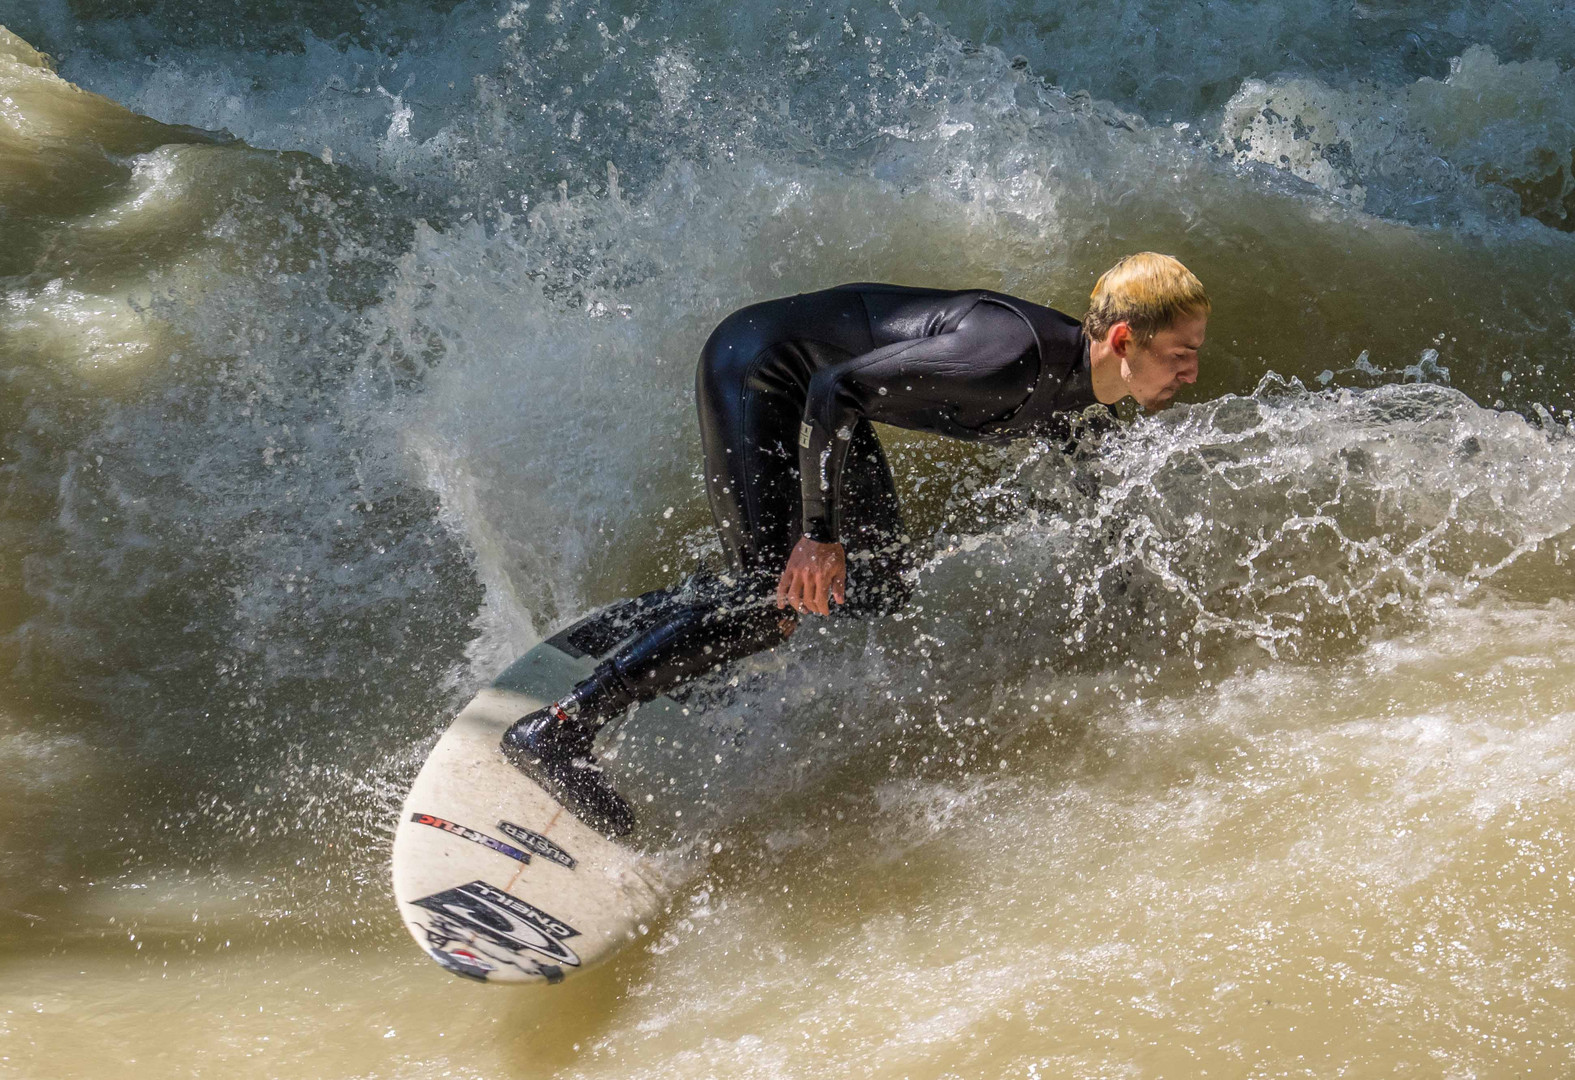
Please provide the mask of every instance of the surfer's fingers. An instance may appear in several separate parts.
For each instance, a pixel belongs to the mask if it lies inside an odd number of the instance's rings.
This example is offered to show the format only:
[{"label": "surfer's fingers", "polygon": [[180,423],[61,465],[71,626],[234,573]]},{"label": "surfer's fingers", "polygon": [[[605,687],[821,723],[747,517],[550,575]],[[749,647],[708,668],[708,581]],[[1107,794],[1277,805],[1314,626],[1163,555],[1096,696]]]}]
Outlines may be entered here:
[{"label": "surfer's fingers", "polygon": [[845,574],[839,573],[833,577],[831,584],[831,595],[833,600],[840,605],[845,604]]},{"label": "surfer's fingers", "polygon": [[779,584],[778,594],[783,604],[799,612],[804,610],[804,598],[807,591],[805,580],[807,575],[805,569],[800,565],[795,565],[791,560],[785,569]]},{"label": "surfer's fingers", "polygon": [[812,575],[801,569],[795,577],[793,596],[794,605],[796,610],[801,613],[813,610],[812,591]]},{"label": "surfer's fingers", "polygon": [[828,593],[833,587],[833,583],[828,573],[814,574],[812,599],[814,612],[821,615],[830,615]]}]

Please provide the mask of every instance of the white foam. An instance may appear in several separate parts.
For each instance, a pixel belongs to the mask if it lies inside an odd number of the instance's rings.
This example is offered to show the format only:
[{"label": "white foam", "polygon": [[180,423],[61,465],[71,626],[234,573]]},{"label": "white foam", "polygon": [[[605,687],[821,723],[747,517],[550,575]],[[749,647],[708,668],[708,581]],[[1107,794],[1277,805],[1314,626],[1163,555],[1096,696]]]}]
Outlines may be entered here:
[{"label": "white foam", "polygon": [[1227,105],[1221,125],[1221,145],[1238,163],[1256,162],[1285,171],[1356,206],[1403,219],[1472,225],[1484,219],[1513,222],[1522,212],[1567,229],[1574,222],[1568,202],[1575,134],[1567,119],[1575,112],[1575,72],[1550,61],[1500,62],[1490,48],[1475,44],[1453,59],[1444,79],[1423,78],[1400,88],[1367,83],[1339,89],[1310,78],[1247,79]]}]

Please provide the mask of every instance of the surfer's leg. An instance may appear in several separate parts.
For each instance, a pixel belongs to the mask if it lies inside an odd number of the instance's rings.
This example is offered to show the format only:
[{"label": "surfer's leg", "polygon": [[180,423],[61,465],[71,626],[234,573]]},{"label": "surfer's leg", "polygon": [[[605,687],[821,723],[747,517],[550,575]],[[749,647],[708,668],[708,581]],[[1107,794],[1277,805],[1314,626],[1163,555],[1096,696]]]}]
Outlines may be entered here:
[{"label": "surfer's leg", "polygon": [[779,645],[791,635],[798,621],[795,613],[775,609],[770,595],[758,587],[734,586],[675,611],[606,660],[560,704],[582,724],[597,726],[637,704],[650,700],[733,661]]},{"label": "surfer's leg", "polygon": [[729,564],[730,587],[715,590],[656,622],[601,665],[563,699],[518,720],[503,736],[501,748],[509,760],[550,788],[582,818],[621,833],[632,827],[632,812],[603,776],[591,751],[596,731],[609,719],[723,663],[777,645],[791,633],[796,620],[770,606],[771,589],[798,534],[800,507],[795,439],[809,377],[818,361],[841,358],[818,355],[817,346],[788,342],[745,356],[720,329],[708,342],[696,378],[708,497]]},{"label": "surfer's leg", "polygon": [[[775,581],[799,532],[800,508],[796,454],[791,450],[803,408],[801,389],[815,366],[838,358],[816,344],[789,342],[761,353],[745,369],[719,373],[703,356],[698,383],[708,491],[718,530],[731,564],[729,585],[713,580],[642,631],[555,705],[562,715],[593,731],[634,705],[655,698],[721,666],[784,642],[796,628],[797,615],[773,606]],[[902,573],[910,564],[911,548],[904,529],[889,466],[871,424],[862,420],[855,430],[844,480],[848,494],[846,532],[850,579],[846,614],[888,613],[906,602],[910,589]]]},{"label": "surfer's leg", "polygon": [[[801,506],[796,442],[809,378],[820,366],[843,359],[847,354],[817,342],[780,341],[748,358],[728,344],[725,323],[707,344],[697,371],[697,396],[708,495],[717,530],[730,564],[727,583],[716,582],[712,592],[662,621],[624,647],[573,693],[565,711],[578,711],[583,723],[598,724],[638,702],[649,700],[717,667],[784,642],[796,625],[796,615],[774,608],[775,583],[800,532]],[[865,423],[866,438],[884,471],[878,443]]]},{"label": "surfer's leg", "polygon": [[[667,615],[608,659],[560,705],[593,726],[734,661],[783,643],[797,626],[797,614],[774,607],[776,567],[769,564],[738,575],[730,587],[714,580],[692,593],[690,602]],[[865,421],[855,431],[844,480],[849,497],[845,530],[849,569],[848,603],[838,610],[852,616],[890,613],[905,604],[912,589],[903,572],[912,564],[912,547],[904,528],[890,471],[873,428]],[[749,540],[758,549],[780,548],[784,540],[754,533]],[[786,512],[797,513],[796,500]]]},{"label": "surfer's leg", "polygon": [[[714,580],[692,593],[689,603],[661,619],[606,661],[559,704],[582,723],[597,726],[636,704],[648,701],[727,664],[783,643],[796,627],[797,615],[773,605],[777,563],[766,563],[751,570],[736,571],[731,587]],[[845,475],[848,511],[844,529],[849,563],[848,603],[839,610],[853,616],[890,613],[905,604],[912,589],[902,572],[911,566],[912,548],[904,527],[889,467],[872,427],[866,420],[855,429]],[[788,478],[781,473],[792,466],[785,463],[773,467],[756,463],[754,477],[764,477],[774,490],[755,492],[756,515],[741,544],[747,550],[780,552],[793,536],[792,527],[781,520],[788,515],[796,522],[797,500],[779,497],[784,480],[797,481],[796,468]],[[743,500],[725,492],[727,510],[748,521]],[[738,487],[747,497],[753,485],[746,483]]]},{"label": "surfer's leg", "polygon": [[727,584],[716,579],[692,591],[685,606],[661,618],[617,652],[558,704],[583,725],[595,727],[637,703],[654,698],[719,665],[782,643],[797,623],[769,603],[777,576],[797,538],[800,510],[796,441],[808,379],[818,365],[840,359],[842,354],[813,343],[783,342],[747,356],[729,344],[728,321],[708,341],[697,370],[697,398],[707,490],[715,524],[729,563]]}]

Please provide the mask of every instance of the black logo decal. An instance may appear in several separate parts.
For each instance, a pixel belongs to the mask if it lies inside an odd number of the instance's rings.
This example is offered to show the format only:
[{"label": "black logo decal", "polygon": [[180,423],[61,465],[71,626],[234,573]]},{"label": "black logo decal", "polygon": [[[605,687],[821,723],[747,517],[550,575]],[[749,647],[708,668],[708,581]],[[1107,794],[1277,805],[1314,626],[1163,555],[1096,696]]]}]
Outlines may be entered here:
[{"label": "black logo decal", "polygon": [[436,934],[456,941],[465,935],[515,954],[529,950],[560,964],[578,968],[581,960],[562,942],[580,933],[566,923],[531,905],[482,881],[476,881],[413,901],[417,905],[439,916],[428,929],[429,938]]},{"label": "black logo decal", "polygon": [[498,821],[498,829],[519,842],[533,853],[571,870],[577,866],[577,860],[555,843],[540,834],[506,821]]}]

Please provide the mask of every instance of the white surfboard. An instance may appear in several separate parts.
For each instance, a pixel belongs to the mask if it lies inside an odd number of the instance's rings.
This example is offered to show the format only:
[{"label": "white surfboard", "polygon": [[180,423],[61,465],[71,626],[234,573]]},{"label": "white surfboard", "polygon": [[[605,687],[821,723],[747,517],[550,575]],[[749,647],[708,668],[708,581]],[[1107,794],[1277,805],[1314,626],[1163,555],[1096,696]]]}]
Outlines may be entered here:
[{"label": "white surfboard", "polygon": [[468,704],[433,749],[405,800],[394,838],[392,872],[395,897],[407,928],[433,959],[455,974],[489,982],[558,982],[600,961],[637,937],[663,904],[662,874],[655,860],[584,825],[540,786],[505,761],[498,748],[502,733],[518,718],[561,696],[592,670],[597,656],[609,651],[628,624],[608,617],[629,603],[593,615],[532,649]]}]

